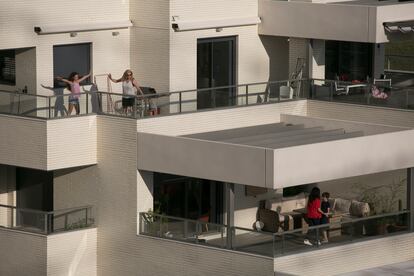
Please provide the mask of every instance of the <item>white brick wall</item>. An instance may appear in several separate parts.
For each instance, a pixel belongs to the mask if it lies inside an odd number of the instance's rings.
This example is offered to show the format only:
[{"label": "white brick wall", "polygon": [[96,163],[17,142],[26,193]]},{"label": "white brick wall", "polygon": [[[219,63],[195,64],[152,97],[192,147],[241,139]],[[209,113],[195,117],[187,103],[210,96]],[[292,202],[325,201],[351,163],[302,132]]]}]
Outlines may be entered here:
[{"label": "white brick wall", "polygon": [[[92,66],[94,74],[111,72],[117,75],[122,73],[124,69],[129,68],[129,30],[119,30],[120,36],[113,37],[110,30],[102,31],[78,33],[77,37],[72,37],[68,34],[40,35],[35,34],[33,26],[57,25],[61,24],[65,25],[94,22],[128,20],[129,16],[129,1],[121,0],[105,0],[73,1],[69,2],[60,0],[56,1],[32,1],[18,0],[6,3],[4,0],[0,6],[0,25],[2,29],[0,33],[0,49],[13,49],[31,47],[35,47],[36,60],[31,59],[34,55],[30,54],[31,65],[35,61],[35,75],[30,74],[26,76],[25,68],[21,68],[21,64],[17,62],[17,88],[22,89],[26,83],[30,93],[51,93],[41,88],[40,83],[49,86],[53,84],[53,45],[92,42]],[[13,91],[16,87],[10,87]]]},{"label": "white brick wall", "polygon": [[312,55],[310,58],[310,70],[311,72],[310,77],[312,78],[321,79],[325,79],[325,41],[323,40],[313,40],[312,43],[312,52],[311,50]]},{"label": "white brick wall", "polygon": [[0,242],[3,248],[0,252],[0,275],[26,276],[56,276],[60,275],[87,276],[96,276],[96,237],[97,229],[93,228],[46,236],[4,229],[0,229]]},{"label": "white brick wall", "polygon": [[326,102],[307,100],[308,111],[307,115],[311,117],[317,117],[364,122],[378,124],[407,127],[414,127],[414,111],[410,110],[390,109],[372,106],[361,105],[361,106],[351,104],[330,102]]},{"label": "white brick wall", "polygon": [[305,59],[305,63],[306,63],[305,67],[303,71],[303,77],[305,78],[309,76],[309,60],[308,53],[309,41],[308,39],[296,38],[291,37],[290,39],[289,37],[289,77],[294,72],[296,67],[297,61],[298,58],[302,58]]},{"label": "white brick wall", "polygon": [[301,254],[296,254],[275,259],[274,267],[277,275],[285,273],[289,275],[337,275],[343,273],[361,270],[401,262],[414,260],[414,234],[409,234],[396,236],[362,242],[357,242],[339,247],[334,247],[327,249],[323,249]]}]

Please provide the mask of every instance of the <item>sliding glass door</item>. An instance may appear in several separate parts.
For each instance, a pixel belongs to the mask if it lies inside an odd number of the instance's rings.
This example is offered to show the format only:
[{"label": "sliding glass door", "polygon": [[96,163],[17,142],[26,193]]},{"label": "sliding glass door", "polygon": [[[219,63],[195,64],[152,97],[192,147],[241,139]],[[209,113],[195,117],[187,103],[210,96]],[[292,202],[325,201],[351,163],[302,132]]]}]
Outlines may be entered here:
[{"label": "sliding glass door", "polygon": [[[235,71],[236,65],[236,37],[222,37],[224,38],[199,39],[197,43],[197,89],[211,88],[214,87],[230,86],[236,83]],[[199,109],[234,105],[235,101],[235,88],[221,88],[208,91],[199,91],[197,94],[197,108]]]}]

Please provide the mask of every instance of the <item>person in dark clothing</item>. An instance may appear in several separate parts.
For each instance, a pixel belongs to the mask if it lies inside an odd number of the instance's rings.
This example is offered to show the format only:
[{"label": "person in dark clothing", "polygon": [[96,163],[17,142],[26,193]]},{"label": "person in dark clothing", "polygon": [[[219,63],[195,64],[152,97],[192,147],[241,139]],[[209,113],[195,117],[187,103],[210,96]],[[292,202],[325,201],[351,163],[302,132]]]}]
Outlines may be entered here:
[{"label": "person in dark clothing", "polygon": [[[331,210],[331,207],[329,201],[330,194],[328,192],[324,192],[323,194],[322,192],[322,197],[321,208],[322,214],[320,222],[320,224],[328,224],[329,222],[329,214]],[[322,242],[328,242],[327,230],[325,228],[323,231],[323,238]]]}]

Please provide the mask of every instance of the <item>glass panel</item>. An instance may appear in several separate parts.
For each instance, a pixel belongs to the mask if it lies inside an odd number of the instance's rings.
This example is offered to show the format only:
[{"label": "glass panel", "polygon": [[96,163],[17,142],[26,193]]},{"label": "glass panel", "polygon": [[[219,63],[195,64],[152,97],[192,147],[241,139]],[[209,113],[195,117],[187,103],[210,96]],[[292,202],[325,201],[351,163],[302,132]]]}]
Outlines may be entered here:
[{"label": "glass panel", "polygon": [[274,257],[274,251],[273,234],[271,233],[254,231],[248,229],[234,228],[234,232],[232,238],[232,248],[233,250],[245,252]]}]

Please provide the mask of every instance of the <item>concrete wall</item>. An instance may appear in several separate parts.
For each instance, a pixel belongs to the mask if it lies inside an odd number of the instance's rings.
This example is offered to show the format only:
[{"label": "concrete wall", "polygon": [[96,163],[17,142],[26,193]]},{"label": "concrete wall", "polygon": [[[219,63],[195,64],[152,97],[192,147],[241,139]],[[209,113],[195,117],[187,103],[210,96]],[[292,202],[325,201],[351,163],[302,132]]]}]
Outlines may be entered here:
[{"label": "concrete wall", "polygon": [[311,252],[287,256],[275,259],[274,266],[277,275],[285,273],[288,275],[333,275],[377,267],[399,262],[410,261],[414,259],[414,252],[412,249],[414,245],[414,236],[411,232],[410,234],[401,235],[362,242],[357,242],[347,245],[334,247],[327,249],[315,250]]}]

